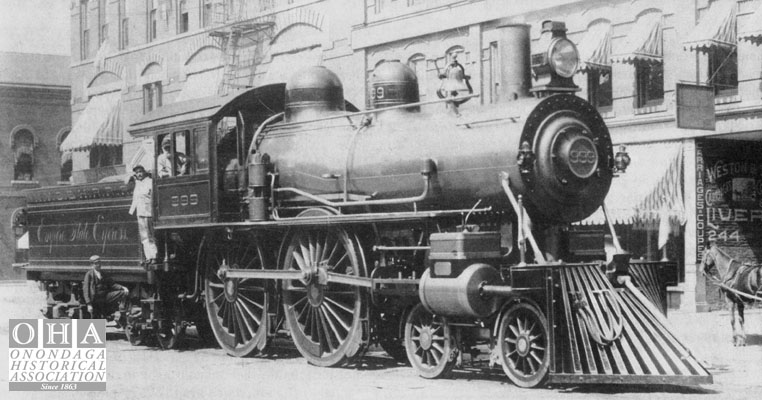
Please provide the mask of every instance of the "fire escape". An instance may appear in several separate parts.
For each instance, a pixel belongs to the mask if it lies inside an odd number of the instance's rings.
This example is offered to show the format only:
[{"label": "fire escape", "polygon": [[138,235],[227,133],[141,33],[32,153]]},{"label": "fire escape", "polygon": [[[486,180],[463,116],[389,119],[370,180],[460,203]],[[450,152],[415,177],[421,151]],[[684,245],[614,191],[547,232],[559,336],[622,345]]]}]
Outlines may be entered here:
[{"label": "fire escape", "polygon": [[[215,39],[222,52],[223,75],[218,90],[218,94],[226,94],[230,91],[253,86],[257,64],[261,63],[264,54],[263,45],[273,37],[275,25],[273,14],[264,17],[250,18],[246,16],[245,0],[225,0],[214,4],[212,18],[213,27],[209,35]],[[245,74],[248,71],[248,80]],[[242,53],[245,57],[241,60]]]}]

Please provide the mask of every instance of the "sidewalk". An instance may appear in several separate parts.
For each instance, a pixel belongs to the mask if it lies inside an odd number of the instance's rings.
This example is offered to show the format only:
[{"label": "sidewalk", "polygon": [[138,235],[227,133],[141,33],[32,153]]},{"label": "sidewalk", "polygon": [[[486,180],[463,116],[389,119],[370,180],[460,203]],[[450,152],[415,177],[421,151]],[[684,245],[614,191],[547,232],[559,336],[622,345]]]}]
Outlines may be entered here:
[{"label": "sidewalk", "polygon": [[719,311],[704,313],[670,311],[668,318],[675,332],[698,359],[708,362],[715,382],[708,388],[723,393],[736,391],[738,386],[744,386],[752,390],[746,394],[751,398],[762,398],[762,310],[758,309],[749,310],[745,311],[745,329],[747,336],[747,345],[743,347],[734,347],[732,343],[732,331],[729,311]]}]

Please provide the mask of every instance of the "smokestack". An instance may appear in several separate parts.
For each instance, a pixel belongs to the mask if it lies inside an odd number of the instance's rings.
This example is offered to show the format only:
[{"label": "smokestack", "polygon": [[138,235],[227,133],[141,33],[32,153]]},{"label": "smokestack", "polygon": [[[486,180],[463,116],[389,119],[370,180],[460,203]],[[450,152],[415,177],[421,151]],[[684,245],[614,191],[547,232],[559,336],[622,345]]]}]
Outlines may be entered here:
[{"label": "smokestack", "polygon": [[498,66],[500,73],[498,93],[498,102],[510,101],[529,96],[529,91],[531,87],[530,62],[530,26],[525,24],[511,24],[498,27],[500,40],[498,44],[499,62]]}]

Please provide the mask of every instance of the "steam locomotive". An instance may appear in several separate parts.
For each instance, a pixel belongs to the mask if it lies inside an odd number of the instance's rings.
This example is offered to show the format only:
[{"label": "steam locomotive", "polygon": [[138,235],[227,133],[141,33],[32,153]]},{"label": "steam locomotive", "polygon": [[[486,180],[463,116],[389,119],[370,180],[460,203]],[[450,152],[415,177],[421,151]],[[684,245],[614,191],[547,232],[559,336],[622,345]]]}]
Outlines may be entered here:
[{"label": "steam locomotive", "polygon": [[344,99],[340,78],[326,67],[308,67],[295,74],[287,83],[252,88],[233,97],[220,96],[166,105],[129,126],[132,136],[153,139],[155,146],[169,138],[173,154],[183,153],[190,162],[188,168],[154,179],[153,210],[161,263],[144,264],[135,219],[127,214],[133,185],[119,181],[29,191],[27,212],[31,251],[27,277],[44,283],[49,298],[48,317],[83,317],[80,283],[92,254],[100,254],[105,269],[131,290],[125,333],[135,345],[153,336],[163,348],[174,348],[189,325],[234,357],[265,351],[270,340],[287,330],[297,349],[311,365],[337,367],[361,356],[370,345],[378,344],[397,360],[408,362],[424,378],[438,378],[463,365],[500,365],[513,383],[527,388],[551,382],[696,384],[711,382],[712,377],[671,332],[662,313],[669,268],[663,263],[634,262],[622,251],[610,262],[567,263],[562,226],[584,219],[602,205],[615,174],[622,173],[629,161],[624,150],[615,154],[606,125],[594,107],[574,94],[578,56],[562,22],[544,22],[539,54],[530,54],[529,29],[524,24],[498,27],[501,74],[497,104],[468,107],[471,96],[453,89],[441,100],[420,102],[416,75],[397,60],[380,64],[369,77],[370,110],[360,111]]}]

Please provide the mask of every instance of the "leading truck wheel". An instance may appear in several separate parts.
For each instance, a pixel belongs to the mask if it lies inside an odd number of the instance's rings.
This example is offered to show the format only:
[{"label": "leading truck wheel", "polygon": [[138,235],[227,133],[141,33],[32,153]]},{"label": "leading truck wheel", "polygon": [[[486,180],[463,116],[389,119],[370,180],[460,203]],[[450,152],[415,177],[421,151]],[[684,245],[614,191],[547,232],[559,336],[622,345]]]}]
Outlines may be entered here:
[{"label": "leading truck wheel", "polygon": [[498,336],[498,343],[503,370],[512,382],[518,386],[526,388],[534,387],[544,383],[548,375],[550,353],[548,345],[548,326],[545,318],[537,307],[528,303],[516,303],[507,310],[501,319]]},{"label": "leading truck wheel", "polygon": [[421,377],[432,379],[449,376],[456,361],[456,352],[449,325],[444,317],[434,315],[427,311],[422,304],[418,304],[410,312],[406,321],[404,339],[408,360]]},{"label": "leading truck wheel", "polygon": [[266,321],[269,298],[266,280],[226,278],[226,271],[238,269],[265,269],[264,254],[259,241],[255,236],[245,233],[236,233],[232,239],[226,240],[209,241],[206,256],[205,302],[209,322],[219,345],[231,356],[244,357],[264,348],[267,338],[267,330]]},{"label": "leading truck wheel", "polygon": [[340,365],[355,356],[363,346],[365,334],[363,320],[367,314],[364,310],[367,304],[360,287],[344,283],[328,282],[328,274],[339,274],[357,277],[365,276],[365,270],[357,239],[344,229],[301,230],[290,236],[283,260],[283,269],[287,271],[301,271],[301,279],[284,280],[282,284],[283,306],[292,338],[299,352],[313,365],[328,367]]}]

